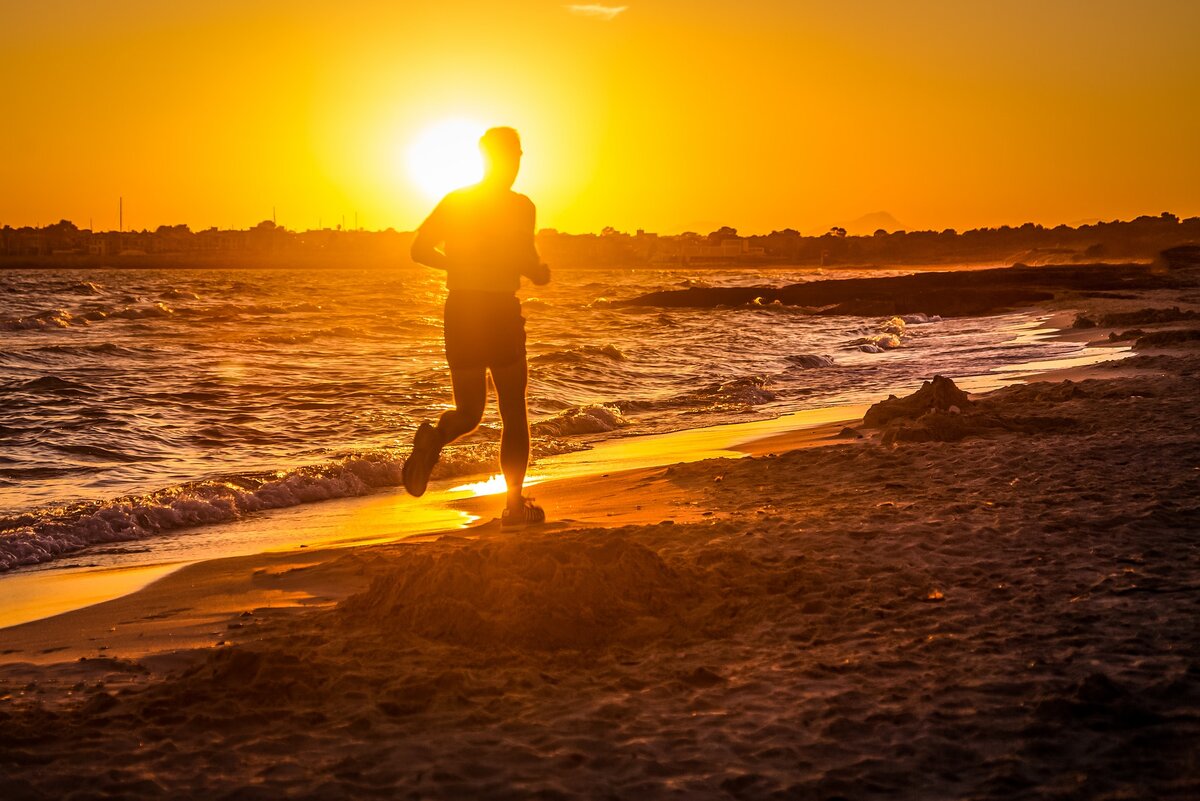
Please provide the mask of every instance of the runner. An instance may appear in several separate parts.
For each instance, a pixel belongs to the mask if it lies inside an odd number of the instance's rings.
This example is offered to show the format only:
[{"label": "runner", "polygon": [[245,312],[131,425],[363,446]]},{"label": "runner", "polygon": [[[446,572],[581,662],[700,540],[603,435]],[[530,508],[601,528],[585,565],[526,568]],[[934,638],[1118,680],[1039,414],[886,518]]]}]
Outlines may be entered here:
[{"label": "runner", "polygon": [[518,133],[510,127],[489,128],[478,143],[484,160],[484,176],[480,183],[449,192],[423,223],[411,248],[414,261],[446,271],[448,292],[444,316],[445,352],[451,373],[456,408],[443,413],[435,426],[423,421],[416,433],[412,452],[402,469],[405,487],[411,495],[422,496],[442,448],[479,426],[487,399],[487,371],[491,372],[503,426],[499,461],[507,484],[507,504],[502,516],[503,528],[517,528],[546,520],[544,511],[521,493],[531,451],[526,400],[527,376],[524,320],[516,294],[522,274],[540,286],[550,280],[549,266],[541,263],[534,244],[535,207],[528,197],[511,190],[519,169],[522,152]]}]

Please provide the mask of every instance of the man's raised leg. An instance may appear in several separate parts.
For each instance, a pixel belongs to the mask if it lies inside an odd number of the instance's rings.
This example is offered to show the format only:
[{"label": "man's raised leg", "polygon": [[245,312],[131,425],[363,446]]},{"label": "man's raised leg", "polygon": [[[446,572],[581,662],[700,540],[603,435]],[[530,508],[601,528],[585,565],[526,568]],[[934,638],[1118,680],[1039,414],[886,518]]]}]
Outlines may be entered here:
[{"label": "man's raised leg", "polygon": [[441,415],[437,424],[438,431],[442,438],[442,445],[448,444],[474,430],[480,424],[487,399],[486,367],[452,369],[451,374],[455,406]]},{"label": "man's raised leg", "polygon": [[456,407],[443,413],[436,427],[422,422],[415,435],[413,449],[405,463],[402,472],[403,483],[407,491],[414,496],[421,496],[426,490],[429,478],[444,446],[475,429],[480,424],[486,399],[486,372],[484,368],[470,369],[452,369],[451,373]]}]

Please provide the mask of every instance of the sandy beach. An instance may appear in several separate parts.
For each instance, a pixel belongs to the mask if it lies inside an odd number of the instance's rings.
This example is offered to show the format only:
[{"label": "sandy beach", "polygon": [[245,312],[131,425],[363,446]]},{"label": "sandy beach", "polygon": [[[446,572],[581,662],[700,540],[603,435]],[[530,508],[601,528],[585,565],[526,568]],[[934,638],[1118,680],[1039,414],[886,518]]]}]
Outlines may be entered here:
[{"label": "sandy beach", "polygon": [[1200,2],[646,2],[264,3],[55,1],[4,4],[0,157],[0,801],[1200,801],[1200,73]]},{"label": "sandy beach", "polygon": [[[495,521],[368,547],[289,551],[199,562],[122,598],[0,631],[0,766],[6,798],[895,798],[1193,798],[1200,793],[1200,499],[1199,356],[1187,320],[1143,310],[1196,306],[1197,298],[1177,289],[1070,299],[1062,313],[1085,318],[1065,336],[1139,344],[1130,358],[965,398],[939,382],[907,405],[880,404],[849,426],[833,421],[744,445],[749,455],[563,479],[534,487],[557,521],[519,534],[501,533]],[[491,520],[496,498],[462,500],[459,509]]]}]

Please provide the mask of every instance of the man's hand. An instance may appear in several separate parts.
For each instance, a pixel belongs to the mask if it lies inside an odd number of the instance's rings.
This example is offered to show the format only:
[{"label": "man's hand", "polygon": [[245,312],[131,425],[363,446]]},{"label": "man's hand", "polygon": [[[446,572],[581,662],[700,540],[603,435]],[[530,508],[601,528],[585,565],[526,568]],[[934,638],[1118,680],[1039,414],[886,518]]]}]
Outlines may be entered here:
[{"label": "man's hand", "polygon": [[541,263],[522,270],[522,274],[531,280],[533,284],[540,286],[548,284],[550,280],[550,270],[548,264]]}]

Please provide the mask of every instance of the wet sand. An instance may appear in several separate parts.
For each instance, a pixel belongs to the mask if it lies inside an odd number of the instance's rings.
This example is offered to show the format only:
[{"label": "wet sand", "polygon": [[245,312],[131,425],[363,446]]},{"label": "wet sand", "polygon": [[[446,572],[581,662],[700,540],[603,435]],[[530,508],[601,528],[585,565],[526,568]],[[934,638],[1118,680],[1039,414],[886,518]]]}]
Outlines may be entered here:
[{"label": "wet sand", "polygon": [[[0,769],[6,797],[385,798],[1194,798],[1200,789],[1200,352],[1186,343],[1172,350],[1148,350],[1111,367],[998,390],[937,411],[843,434],[837,424],[745,445],[755,455],[629,470],[538,485],[536,494],[567,520],[517,534],[499,532],[495,523],[383,545],[238,557],[191,565],[133,595],[0,633]],[[462,501],[478,514],[495,498]]]}]

